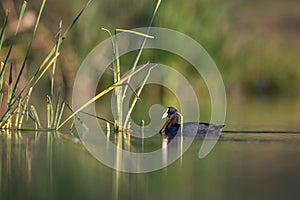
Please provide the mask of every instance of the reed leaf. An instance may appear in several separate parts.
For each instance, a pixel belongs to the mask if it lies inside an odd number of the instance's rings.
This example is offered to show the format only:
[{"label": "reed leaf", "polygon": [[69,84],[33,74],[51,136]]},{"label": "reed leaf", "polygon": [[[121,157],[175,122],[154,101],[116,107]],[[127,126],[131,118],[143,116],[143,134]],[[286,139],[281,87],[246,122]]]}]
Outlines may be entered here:
[{"label": "reed leaf", "polygon": [[118,85],[119,86],[128,86],[129,88],[135,96],[137,98],[139,99],[137,100],[141,100],[138,95],[133,88],[129,83],[123,83]]},{"label": "reed leaf", "polygon": [[138,99],[140,99],[139,97],[146,83],[147,82],[150,75],[152,69],[156,67],[159,64],[155,64],[155,65],[148,69],[147,74],[146,74],[144,79],[143,80],[142,84],[139,89],[137,93],[137,97],[136,95],[135,98],[134,98],[132,103],[128,111],[126,118],[125,119],[124,126],[126,129],[129,121],[129,119],[134,108]]},{"label": "reed leaf", "polygon": [[116,65],[115,60],[117,56],[116,55],[116,46],[115,48],[116,42],[113,36],[110,31],[111,30],[109,30],[105,28],[101,28],[102,30],[107,32],[109,35],[111,39],[112,48],[113,52],[113,65],[114,71],[113,69],[114,74],[113,72],[114,78],[114,82],[115,84],[118,80],[117,74],[115,68],[116,70]]},{"label": "reed leaf", "polygon": [[16,80],[15,85],[13,89],[12,94],[10,101],[10,103],[15,96],[16,90],[24,70],[26,63],[28,59],[28,58],[32,45],[36,32],[40,19],[42,12],[44,8],[44,6],[46,2],[46,0],[43,0],[42,5],[40,7],[39,14],[38,14],[34,29],[33,33],[32,34],[30,42],[26,52],[25,57],[24,59],[21,67]]},{"label": "reed leaf", "polygon": [[114,125],[114,122],[113,122],[102,117],[100,117],[96,115],[91,114],[83,111],[80,111],[80,113],[85,114],[89,116],[94,117],[101,120],[105,121],[105,122],[110,124],[113,125]]},{"label": "reed leaf", "polygon": [[17,26],[14,34],[12,38],[10,46],[4,62],[3,67],[1,70],[0,74],[0,78],[3,75],[6,69],[7,63],[11,53],[13,45],[14,45],[14,42],[20,26],[20,24],[23,18],[27,4],[27,3],[28,2],[24,1],[22,6],[18,20]]},{"label": "reed leaf", "polygon": [[[56,44],[51,50],[45,58],[32,77],[28,82],[27,84],[22,90],[19,95],[21,95],[32,82],[37,77],[38,77],[32,87],[34,87],[44,74],[49,68],[56,60],[59,54],[57,49],[59,49],[57,47],[61,45],[63,41],[67,36],[69,32],[74,26],[86,8],[90,3],[93,0],[89,0],[80,11],[79,13],[72,22],[66,30],[62,36],[63,37],[57,37],[60,38]],[[42,11],[46,1],[44,0],[41,7],[38,17],[38,21],[39,21]],[[1,79],[2,71],[6,70],[4,69],[2,69],[0,75],[0,81]],[[37,24],[39,23],[36,23],[35,29],[36,31]],[[49,64],[45,67],[45,68],[44,67],[47,63]],[[43,68],[45,69],[43,71],[42,70]],[[55,55],[54,57],[51,56]],[[50,58],[51,60],[49,63]],[[43,72],[42,73],[40,73],[41,71]]]},{"label": "reed leaf", "polygon": [[115,30],[118,32],[124,32],[133,34],[147,38],[154,39],[154,36],[153,36],[139,32],[131,30],[123,29],[119,29],[121,28]]},{"label": "reed leaf", "polygon": [[[88,130],[88,127],[86,125],[80,118],[76,113],[74,116],[76,120],[80,121],[79,122],[85,130]],[[72,110],[71,106],[66,103],[65,104],[69,110],[73,113],[74,113],[73,108]],[[72,122],[72,124],[70,128],[71,130],[74,124],[74,122]],[[57,131],[59,127],[58,125],[57,129]]]},{"label": "reed leaf", "polygon": [[[138,51],[136,58],[133,64],[133,66],[131,70],[133,72],[137,66],[138,63],[140,59],[141,55],[143,51],[143,49],[148,38],[149,37],[144,37],[143,41],[139,50]],[[152,25],[155,17],[160,6],[161,2],[161,0],[158,0],[156,4],[155,9],[151,17],[146,34],[147,35],[149,35],[150,29],[150,28]],[[125,87],[123,93],[123,98],[125,98],[126,90],[127,92],[127,87]],[[127,81],[127,83],[129,83],[131,79],[129,78]]]},{"label": "reed leaf", "polygon": [[5,34],[7,26],[8,20],[8,13],[6,13],[6,14],[3,25],[1,29],[0,38],[0,50],[1,50]]},{"label": "reed leaf", "polygon": [[[71,23],[67,28],[63,34],[62,33],[61,39],[58,44],[59,45],[61,45],[66,37],[67,37],[70,31],[75,25],[78,20],[92,0],[89,0],[84,6],[73,20]],[[56,44],[49,53],[44,60],[44,61],[41,65],[41,67],[44,66],[55,53],[57,44]]]},{"label": "reed leaf", "polygon": [[[57,54],[52,58],[48,64],[43,70],[40,74],[37,70],[38,73],[34,73],[36,74],[31,78],[27,84],[18,95],[19,98],[25,90],[32,82],[35,78],[36,78],[35,82],[32,84],[31,88],[34,88],[38,82],[43,76],[46,72],[52,65],[54,61],[58,58],[59,54],[59,53]],[[12,105],[16,102],[13,101],[9,104]],[[39,71],[41,69],[40,67]]]},{"label": "reed leaf", "polygon": [[[57,59],[53,62],[52,70],[51,79],[51,92],[50,94],[53,99],[54,91],[54,82],[55,74]],[[59,49],[61,42],[60,43],[61,39],[61,33],[62,25],[62,21],[60,21],[59,30],[57,37],[56,45],[55,50],[55,54],[59,53]]]},{"label": "reed leaf", "polygon": [[41,128],[41,125],[38,114],[34,106],[32,104],[30,107],[30,110],[33,116],[33,119],[36,125],[36,128]]},{"label": "reed leaf", "polygon": [[66,30],[62,36],[61,44],[63,41],[67,36],[69,32],[74,26],[80,17],[83,13],[84,11],[87,7],[92,1],[93,0],[89,0],[80,11],[69,26]]},{"label": "reed leaf", "polygon": [[[10,115],[14,112],[11,112],[12,106],[13,105],[14,105],[17,99],[12,100],[14,101],[8,103],[8,107],[3,116],[0,120],[0,127],[2,127],[6,122],[7,124],[8,119],[10,119]],[[48,64],[43,71],[36,80],[32,86],[32,89],[42,77],[46,71],[47,71],[54,61],[59,55],[58,53],[56,56],[52,58],[52,59]],[[25,90],[26,86],[25,87],[18,95],[18,99],[19,98],[24,90]]]},{"label": "reed leaf", "polygon": [[[89,0],[80,11],[66,30],[62,35],[60,40],[59,40],[58,44],[55,45],[43,60],[43,61],[39,66],[32,78],[28,81],[28,83],[23,89],[21,92],[21,95],[25,90],[39,74],[44,67],[47,63],[50,63],[53,64],[53,56],[54,54],[56,58],[59,54],[55,54],[56,50],[56,47],[61,45],[62,44],[64,39],[67,37],[69,32],[74,26],[78,20],[79,18],[90,3],[93,0]],[[38,80],[40,79],[46,70],[43,70],[43,71],[42,75],[39,76]],[[47,69],[51,66],[48,66],[44,69]],[[52,57],[52,60],[49,62],[49,61]],[[37,82],[37,81],[33,84],[35,85]]]},{"label": "reed leaf", "polygon": [[60,55],[59,53],[57,54],[52,58],[48,64],[39,75],[35,81],[32,85],[33,88],[43,76],[46,72],[52,65],[58,57]]},{"label": "reed leaf", "polygon": [[[8,103],[12,95],[12,80],[13,82],[12,78],[13,80],[12,76],[13,77],[12,73],[13,69],[12,71],[13,64],[11,63],[10,65],[9,74],[8,89]],[[8,105],[9,107],[9,104]]]},{"label": "reed leaf", "polygon": [[[0,98],[1,96],[0,100],[0,104],[2,104],[3,90],[4,78],[4,74],[0,76],[0,96],[1,94]],[[0,71],[2,71],[3,66],[4,68],[4,64],[2,61],[0,64]]]},{"label": "reed leaf", "polygon": [[115,37],[113,37],[113,41],[115,45],[113,46],[115,47],[114,52],[114,56],[115,56],[114,60],[116,60],[115,65],[114,73],[116,73],[116,78],[115,83],[119,81],[121,76],[120,68],[120,64],[119,51],[117,37],[116,33],[115,32]]},{"label": "reed leaf", "polygon": [[[3,89],[4,79],[4,75],[3,73],[0,77],[0,105],[2,105],[3,97]],[[0,64],[0,72],[4,66],[4,64],[2,61]]]}]

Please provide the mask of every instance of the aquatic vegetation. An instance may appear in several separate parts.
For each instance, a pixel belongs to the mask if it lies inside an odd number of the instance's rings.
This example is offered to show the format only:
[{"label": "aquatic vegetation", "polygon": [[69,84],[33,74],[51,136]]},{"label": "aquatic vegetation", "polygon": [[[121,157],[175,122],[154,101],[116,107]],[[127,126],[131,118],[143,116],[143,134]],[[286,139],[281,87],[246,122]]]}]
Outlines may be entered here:
[{"label": "aquatic vegetation", "polygon": [[[129,127],[128,121],[131,113],[148,78],[151,70],[154,66],[149,69],[145,77],[142,85],[137,93],[133,91],[130,82],[131,77],[148,66],[149,62],[138,68],[137,67],[147,38],[153,38],[147,34],[139,33],[124,29],[116,29],[115,33],[120,32],[128,32],[145,37],[138,52],[129,74],[121,78],[121,69],[118,51],[118,42],[115,36],[112,35],[110,31],[106,29],[102,29],[111,35],[115,60],[113,64],[114,80],[113,84],[88,101],[78,109],[74,111],[62,98],[60,91],[55,88],[54,79],[57,66],[57,61],[60,55],[60,48],[64,40],[68,35],[70,31],[75,25],[80,17],[92,0],[88,1],[79,12],[64,32],[62,29],[62,21],[60,21],[58,32],[56,36],[56,43],[37,68],[35,72],[32,76],[25,84],[21,84],[21,79],[24,78],[23,72],[26,65],[28,63],[29,55],[45,5],[46,0],[43,0],[41,5],[30,41],[21,67],[16,77],[13,76],[13,62],[9,64],[11,54],[27,5],[25,0],[19,15],[18,23],[5,59],[1,64],[0,73],[0,99],[1,105],[0,128],[9,130],[16,129],[18,130],[23,129],[24,119],[33,121],[36,129],[57,130],[61,128],[70,120],[74,118],[78,119],[77,114],[83,110],[83,109],[109,92],[114,91],[116,95],[117,120],[115,120],[114,125],[115,131],[123,131]],[[34,105],[30,105],[30,97],[35,87],[48,71],[50,71],[50,94],[46,96],[46,115],[47,123],[45,127],[42,125],[40,116]],[[123,121],[122,103],[128,88],[135,94],[135,97],[129,111],[126,115],[125,121]],[[8,13],[7,13],[1,30],[0,41],[0,51],[8,24]],[[149,27],[152,25],[153,21],[161,2],[162,1],[158,0],[150,21]],[[62,118],[66,107],[72,112],[63,122]],[[97,116],[94,116],[111,124],[112,122]],[[8,72],[8,83],[5,76]]]},{"label": "aquatic vegetation", "polygon": [[[36,124],[36,128],[43,128],[40,122],[38,114],[33,104],[29,106],[30,97],[33,89],[39,82],[46,72],[52,68],[51,79],[51,94],[47,96],[47,129],[57,129],[59,124],[64,110],[65,102],[60,100],[60,93],[58,92],[56,101],[54,98],[54,77],[56,66],[56,62],[59,56],[59,48],[63,41],[67,36],[69,32],[74,26],[83,12],[91,1],[91,0],[87,2],[64,32],[62,32],[61,27],[62,21],[60,24],[56,44],[37,68],[34,74],[25,84],[21,84],[21,79],[23,76],[24,69],[28,61],[30,51],[34,40],[41,16],[43,12],[46,0],[43,0],[37,17],[32,35],[21,67],[15,81],[13,81],[12,68],[13,63],[10,63],[10,68],[8,69],[9,61],[15,42],[27,5],[25,0],[23,4],[20,13],[17,26],[15,32],[11,41],[10,46],[4,61],[1,62],[0,81],[0,92],[1,110],[0,125],[1,129],[22,129],[23,122],[25,117],[32,120]],[[0,51],[2,46],[3,41],[8,23],[8,13],[7,13],[1,30],[0,41]],[[9,80],[7,85],[5,75],[8,70],[9,75]]]},{"label": "aquatic vegetation", "polygon": [[[116,105],[115,105],[117,113],[117,118],[114,123],[114,132],[126,132],[130,131],[129,118],[134,107],[149,77],[151,70],[157,65],[155,65],[148,69],[148,71],[144,78],[143,82],[137,93],[134,91],[130,85],[130,81],[131,77],[143,69],[148,66],[149,62],[145,64],[141,67],[137,69],[137,66],[139,62],[145,43],[148,38],[153,39],[153,37],[148,34],[153,21],[161,2],[162,1],[158,0],[150,21],[148,30],[146,34],[124,29],[116,29],[114,33],[121,32],[127,32],[138,35],[144,37],[143,41],[140,48],[137,53],[129,75],[125,76],[121,79],[121,68],[119,56],[119,50],[118,43],[116,35],[113,35],[107,28],[102,28],[102,30],[107,32],[111,38],[112,45],[114,57],[113,68],[113,72],[114,76],[113,85],[98,94],[83,105],[75,111],[64,121],[58,126],[58,128],[62,127],[65,123],[74,117],[74,116],[92,103],[111,91],[114,90],[116,98]],[[126,113],[125,121],[123,121],[123,103],[125,96],[126,92],[129,87],[135,95],[135,96],[127,114]]]}]

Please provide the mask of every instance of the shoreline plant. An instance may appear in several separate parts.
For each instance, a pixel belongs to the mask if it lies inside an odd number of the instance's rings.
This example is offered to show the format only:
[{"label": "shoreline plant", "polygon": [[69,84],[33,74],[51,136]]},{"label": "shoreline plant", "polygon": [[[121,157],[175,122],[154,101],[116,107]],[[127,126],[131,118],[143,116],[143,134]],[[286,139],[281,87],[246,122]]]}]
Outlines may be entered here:
[{"label": "shoreline plant", "polygon": [[[97,116],[91,116],[105,121],[109,124],[113,124],[115,132],[127,131],[130,126],[129,119],[132,111],[141,93],[143,88],[147,81],[151,71],[155,66],[150,67],[143,81],[142,85],[136,93],[130,85],[130,80],[132,76],[149,66],[149,62],[137,68],[146,40],[153,37],[149,35],[149,27],[147,33],[140,33],[124,29],[116,29],[114,35],[107,29],[101,29],[109,33],[112,40],[112,46],[114,54],[113,70],[114,76],[114,80],[113,84],[98,94],[83,105],[78,109],[74,111],[65,101],[61,99],[61,92],[55,92],[54,77],[57,66],[57,60],[60,55],[60,48],[64,40],[68,35],[70,31],[75,25],[80,17],[92,0],[88,1],[79,12],[64,32],[62,30],[62,21],[60,21],[55,45],[53,47],[40,64],[33,75],[28,81],[25,86],[20,89],[20,80],[23,75],[24,69],[28,61],[31,49],[36,33],[46,2],[46,0],[43,0],[40,7],[31,37],[23,62],[19,71],[14,84],[12,72],[13,64],[9,64],[11,54],[27,5],[25,0],[22,5],[16,29],[10,43],[9,49],[3,62],[1,62],[0,75],[0,97],[1,107],[4,111],[0,118],[0,129],[3,130],[59,130],[70,120],[74,118],[74,120],[78,119],[77,114],[81,112],[84,114],[83,109],[109,92],[114,91],[116,98],[117,118],[114,122]],[[125,32],[142,36],[144,39],[138,52],[129,74],[123,77],[121,75],[121,66],[119,57],[117,36],[117,32]],[[50,93],[46,98],[46,110],[47,124],[45,129],[41,123],[40,117],[34,105],[30,104],[31,95],[35,87],[44,76],[46,72],[51,70],[50,81]],[[123,110],[123,102],[128,88],[133,92],[135,96],[128,112],[124,115]],[[7,13],[2,26],[0,36],[0,52],[3,43],[8,22],[8,13]],[[158,0],[150,21],[149,26],[150,28],[162,0]],[[24,121],[31,119],[34,123],[36,128],[23,128]],[[68,108],[72,112],[64,121],[62,118],[64,111]],[[8,70],[9,75],[8,83],[6,86],[4,74]],[[7,102],[4,102],[5,96],[7,97]],[[7,92],[3,91],[7,86]],[[123,115],[126,117],[124,121]]]}]

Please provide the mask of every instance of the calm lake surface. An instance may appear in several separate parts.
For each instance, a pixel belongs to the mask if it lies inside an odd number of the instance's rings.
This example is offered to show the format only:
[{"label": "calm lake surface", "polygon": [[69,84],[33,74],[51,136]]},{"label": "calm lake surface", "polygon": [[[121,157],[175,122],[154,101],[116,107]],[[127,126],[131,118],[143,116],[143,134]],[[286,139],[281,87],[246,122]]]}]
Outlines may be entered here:
[{"label": "calm lake surface", "polygon": [[[0,136],[0,200],[13,199],[134,199],[247,199],[300,199],[300,155],[300,134],[254,134],[224,133],[210,154],[203,159],[198,159],[198,153],[202,143],[201,139],[195,140],[191,146],[183,155],[182,159],[179,159],[167,167],[157,171],[140,174],[125,173],[111,169],[95,159],[76,138],[69,133],[64,134],[51,132],[27,132],[7,134],[2,132]],[[162,141],[160,137],[155,137],[144,142],[144,148],[160,147]],[[141,143],[136,141],[131,143],[131,148],[140,148]]]}]

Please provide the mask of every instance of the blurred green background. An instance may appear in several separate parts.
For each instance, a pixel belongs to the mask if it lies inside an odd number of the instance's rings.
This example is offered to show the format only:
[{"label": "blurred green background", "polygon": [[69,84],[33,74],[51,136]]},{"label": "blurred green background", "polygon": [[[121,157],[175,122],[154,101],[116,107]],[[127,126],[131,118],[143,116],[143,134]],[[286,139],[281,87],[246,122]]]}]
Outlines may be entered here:
[{"label": "blurred green background", "polygon": [[[168,28],[184,33],[197,41],[205,48],[217,65],[224,79],[228,101],[226,125],[230,128],[262,128],[300,128],[298,124],[300,109],[299,97],[300,85],[300,1],[296,0],[255,0],[251,1],[243,0],[174,0],[170,1],[163,1],[154,22],[153,26]],[[73,81],[76,75],[76,71],[83,60],[96,45],[108,37],[107,33],[100,29],[104,27],[112,31],[116,28],[123,28],[128,29],[147,26],[157,1],[141,0],[93,0],[62,46],[57,70],[56,85],[64,91],[65,98],[70,102]],[[80,0],[52,0],[47,2],[29,60],[26,72],[30,78],[36,66],[40,63],[54,45],[56,40],[55,36],[58,31],[59,23],[62,19],[64,29],[69,25],[86,1]],[[191,82],[198,94],[202,113],[201,120],[208,121],[210,117],[209,108],[210,103],[209,96],[204,83],[200,76],[196,76],[185,61],[164,52],[146,52],[141,62],[148,60],[167,64],[181,71]],[[16,69],[20,66],[24,57],[33,28],[32,25],[35,20],[41,1],[29,1],[24,23],[13,50],[13,59]],[[142,94],[142,102],[138,103],[134,118],[140,118],[141,112],[146,112],[148,106],[157,101],[158,96],[165,106],[175,101],[166,90],[149,86]],[[1,24],[4,20],[5,10],[9,9],[10,14],[8,31],[0,56],[0,60],[4,59],[11,39],[22,1],[2,0],[0,14]],[[34,103],[45,103],[46,95],[50,92],[49,80],[45,80],[36,90]],[[99,102],[102,116],[110,118],[107,103],[111,100],[109,96]],[[100,91],[112,83],[112,72],[108,71],[99,86]],[[122,58],[123,72],[127,71],[132,63],[132,59]]]}]

